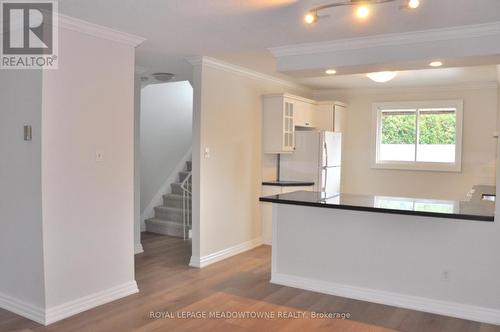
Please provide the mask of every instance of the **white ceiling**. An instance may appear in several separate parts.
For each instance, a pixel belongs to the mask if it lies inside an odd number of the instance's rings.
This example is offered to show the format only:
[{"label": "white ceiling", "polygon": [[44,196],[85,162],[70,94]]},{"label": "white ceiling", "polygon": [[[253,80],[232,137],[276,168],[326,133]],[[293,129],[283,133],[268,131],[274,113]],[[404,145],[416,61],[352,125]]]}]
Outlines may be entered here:
[{"label": "white ceiling", "polygon": [[[273,47],[301,43],[325,41],[387,33],[400,32],[500,21],[500,0],[422,0],[422,7],[412,12],[398,10],[400,2],[377,5],[372,17],[364,22],[357,21],[352,15],[352,8],[348,7],[333,9],[326,12],[330,17],[322,19],[314,26],[305,26],[302,22],[303,15],[310,8],[329,1],[299,0],[59,0],[59,9],[64,14],[141,36],[148,39],[137,51],[137,64],[152,71],[170,71],[175,73],[180,80],[189,78],[191,66],[183,59],[189,56],[206,55],[275,76],[287,77],[275,71],[275,60],[266,49]],[[328,80],[319,83],[314,79],[312,84],[326,85]],[[305,84],[311,84],[306,79]]]},{"label": "white ceiling", "polygon": [[473,84],[481,82],[497,82],[497,67],[493,65],[490,66],[483,66],[452,68],[441,68],[417,70],[400,71],[396,77],[392,81],[384,83],[377,83],[372,81],[364,74],[344,75],[313,78],[304,78],[299,80],[300,83],[318,89],[343,89],[366,88],[374,88],[409,87],[432,86],[439,86],[458,85]]}]

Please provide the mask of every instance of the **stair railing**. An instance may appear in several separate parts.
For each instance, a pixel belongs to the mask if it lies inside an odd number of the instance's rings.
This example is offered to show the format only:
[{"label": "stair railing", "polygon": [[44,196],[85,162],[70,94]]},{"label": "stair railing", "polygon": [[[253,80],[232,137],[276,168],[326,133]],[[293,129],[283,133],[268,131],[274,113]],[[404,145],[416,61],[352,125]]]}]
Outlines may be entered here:
[{"label": "stair railing", "polygon": [[189,172],[185,179],[181,182],[181,188],[183,192],[183,224],[184,240],[186,240],[188,236],[189,229],[191,229],[192,223],[191,204],[192,206],[192,172]]}]

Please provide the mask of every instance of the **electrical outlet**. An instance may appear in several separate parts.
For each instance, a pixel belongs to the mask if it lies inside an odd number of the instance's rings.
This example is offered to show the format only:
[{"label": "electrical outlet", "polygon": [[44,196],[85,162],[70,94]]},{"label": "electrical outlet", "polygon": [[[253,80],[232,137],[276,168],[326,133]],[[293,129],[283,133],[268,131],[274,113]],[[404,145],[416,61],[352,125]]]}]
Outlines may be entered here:
[{"label": "electrical outlet", "polygon": [[450,278],[450,272],[447,270],[443,270],[441,276],[441,281],[446,282],[448,282]]}]

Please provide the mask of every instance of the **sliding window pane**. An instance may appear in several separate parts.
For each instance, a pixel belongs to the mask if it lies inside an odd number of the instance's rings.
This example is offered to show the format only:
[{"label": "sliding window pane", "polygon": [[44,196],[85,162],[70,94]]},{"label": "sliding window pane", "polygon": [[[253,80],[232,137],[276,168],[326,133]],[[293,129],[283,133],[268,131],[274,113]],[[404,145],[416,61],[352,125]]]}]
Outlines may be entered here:
[{"label": "sliding window pane", "polygon": [[392,110],[388,111],[382,111],[381,116],[381,134],[379,148],[379,160],[384,161],[415,161],[416,129],[416,110]]},{"label": "sliding window pane", "polygon": [[417,161],[422,162],[430,162],[455,163],[456,141],[456,110],[452,109],[426,109],[420,110],[419,121],[419,143],[417,147]]}]

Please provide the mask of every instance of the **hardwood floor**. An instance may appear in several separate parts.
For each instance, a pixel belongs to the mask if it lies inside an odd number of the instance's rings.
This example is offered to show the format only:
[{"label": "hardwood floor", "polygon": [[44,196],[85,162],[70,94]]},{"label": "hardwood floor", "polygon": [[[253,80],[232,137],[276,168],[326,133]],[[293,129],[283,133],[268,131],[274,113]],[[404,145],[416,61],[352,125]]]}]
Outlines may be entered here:
[{"label": "hardwood floor", "polygon": [[[143,242],[145,253],[136,256],[136,277],[141,293],[99,307],[46,327],[37,324],[9,312],[0,310],[0,331],[179,331],[347,331],[371,331],[480,332],[500,331],[500,327],[365,302],[331,296],[270,284],[270,247],[263,246],[200,270],[187,267],[190,256],[190,243],[179,239],[144,233]],[[275,314],[275,318],[261,319],[229,317],[224,319],[149,318],[151,313],[169,313],[173,315],[200,312],[227,312],[255,312]],[[310,316],[312,312],[342,312],[351,314],[351,318],[346,320],[326,318],[313,320]],[[305,314],[305,318],[276,317],[281,313]]]}]

